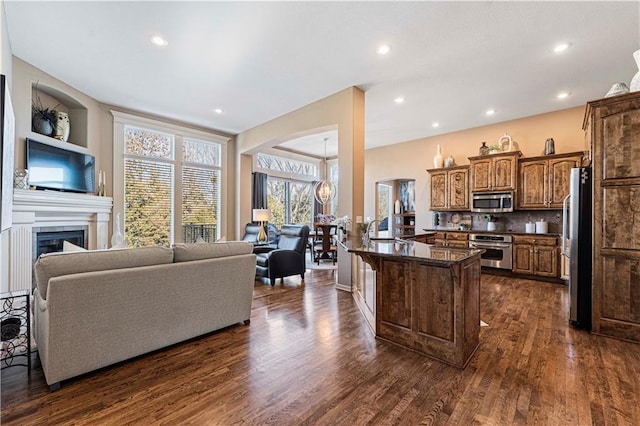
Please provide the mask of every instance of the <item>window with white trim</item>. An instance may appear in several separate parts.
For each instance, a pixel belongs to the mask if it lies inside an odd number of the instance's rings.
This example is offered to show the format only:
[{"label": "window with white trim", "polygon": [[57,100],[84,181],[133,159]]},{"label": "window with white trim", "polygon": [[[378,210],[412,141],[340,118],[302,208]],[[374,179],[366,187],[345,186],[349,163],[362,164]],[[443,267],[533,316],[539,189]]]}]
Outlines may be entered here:
[{"label": "window with white trim", "polygon": [[271,218],[270,222],[279,227],[286,223],[303,224],[312,225],[314,214],[313,180],[318,179],[318,162],[310,161],[299,158],[289,158],[270,154],[260,153],[255,156],[255,169],[268,174],[267,205],[271,212]]},{"label": "window with white trim", "polygon": [[168,245],[178,242],[193,242],[199,237],[212,243],[223,236],[224,222],[224,161],[227,139],[151,120],[140,119],[124,114],[114,112],[114,212],[122,211],[124,219],[124,234],[130,246]]}]

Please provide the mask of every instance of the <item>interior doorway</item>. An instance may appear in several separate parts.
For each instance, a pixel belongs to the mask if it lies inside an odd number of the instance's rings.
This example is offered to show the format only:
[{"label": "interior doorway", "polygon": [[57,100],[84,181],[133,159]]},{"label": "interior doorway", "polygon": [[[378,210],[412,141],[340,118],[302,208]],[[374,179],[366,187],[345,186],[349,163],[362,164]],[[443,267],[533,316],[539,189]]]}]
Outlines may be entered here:
[{"label": "interior doorway", "polygon": [[377,196],[376,215],[376,219],[380,221],[378,225],[378,236],[391,236],[391,231],[390,222],[393,212],[393,185],[389,183],[381,182],[377,184]]},{"label": "interior doorway", "polygon": [[[410,234],[414,234],[413,227],[415,223],[415,180],[411,179],[395,179],[376,182],[376,196],[375,219],[380,221],[377,227],[377,235],[381,237],[387,237],[400,236],[411,226]],[[394,227],[399,229],[394,233]]]}]

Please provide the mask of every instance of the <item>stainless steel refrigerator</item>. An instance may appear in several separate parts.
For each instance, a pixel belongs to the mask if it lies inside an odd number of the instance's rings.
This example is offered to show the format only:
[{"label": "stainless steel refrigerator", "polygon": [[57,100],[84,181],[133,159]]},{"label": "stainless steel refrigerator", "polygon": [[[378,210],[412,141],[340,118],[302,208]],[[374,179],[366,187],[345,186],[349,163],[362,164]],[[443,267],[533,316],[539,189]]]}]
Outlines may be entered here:
[{"label": "stainless steel refrigerator", "polygon": [[591,330],[591,297],[592,275],[592,171],[590,167],[572,168],[570,176],[570,194],[565,198],[563,206],[563,215],[562,254],[569,259],[569,269],[568,286],[570,299],[569,322],[576,327]]}]

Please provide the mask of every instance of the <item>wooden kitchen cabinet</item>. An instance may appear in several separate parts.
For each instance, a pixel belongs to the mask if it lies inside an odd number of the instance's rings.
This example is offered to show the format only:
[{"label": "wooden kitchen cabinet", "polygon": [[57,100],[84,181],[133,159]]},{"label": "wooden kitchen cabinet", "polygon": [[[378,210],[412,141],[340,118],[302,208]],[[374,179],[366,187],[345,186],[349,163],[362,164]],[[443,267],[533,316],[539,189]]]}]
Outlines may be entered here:
[{"label": "wooden kitchen cabinet", "polygon": [[442,246],[454,247],[459,248],[468,248],[468,233],[464,232],[436,232],[435,237],[434,244]]},{"label": "wooden kitchen cabinet", "polygon": [[422,234],[406,237],[406,239],[426,244],[435,244],[435,233],[429,233],[427,234]]},{"label": "wooden kitchen cabinet", "polygon": [[546,236],[537,234],[534,236],[524,236],[514,235],[513,240],[513,266],[512,271],[515,273],[555,278],[559,278],[559,257],[558,238],[554,236]]},{"label": "wooden kitchen cabinet", "polygon": [[523,159],[519,160],[518,197],[517,208],[522,209],[561,209],[564,198],[569,194],[570,170],[582,165],[583,152],[572,153]]},{"label": "wooden kitchen cabinet", "polygon": [[587,145],[592,155],[593,189],[593,227],[592,328],[594,333],[640,343],[640,91],[587,103],[584,125]]},{"label": "wooden kitchen cabinet", "polygon": [[517,177],[518,159],[521,155],[520,151],[509,152],[473,157],[469,157],[470,165],[470,192],[515,191],[517,187]]},{"label": "wooden kitchen cabinet", "polygon": [[469,166],[459,166],[440,169],[433,169],[427,170],[430,175],[431,181],[431,195],[430,210],[435,211],[467,211],[470,209],[469,200]]}]

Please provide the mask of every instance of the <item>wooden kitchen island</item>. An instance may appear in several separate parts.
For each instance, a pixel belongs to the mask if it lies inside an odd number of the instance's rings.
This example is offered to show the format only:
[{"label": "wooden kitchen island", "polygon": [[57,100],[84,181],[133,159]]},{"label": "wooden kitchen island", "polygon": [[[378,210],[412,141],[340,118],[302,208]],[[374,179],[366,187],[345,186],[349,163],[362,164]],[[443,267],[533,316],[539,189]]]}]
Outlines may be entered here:
[{"label": "wooden kitchen island", "polygon": [[483,250],[454,248],[430,245],[412,241],[398,240],[372,240],[365,246],[360,239],[354,237],[341,242],[346,250],[359,256],[376,271],[375,310],[374,328],[376,337],[424,354],[459,368],[464,368],[479,345],[480,316],[479,307],[480,275],[481,271],[480,256]]}]

